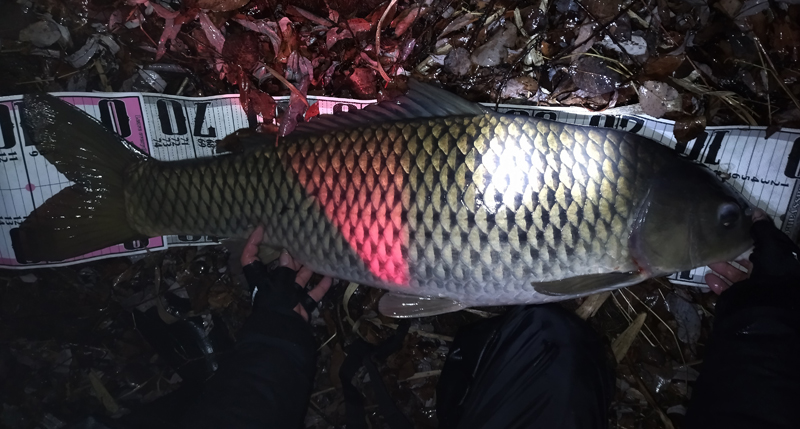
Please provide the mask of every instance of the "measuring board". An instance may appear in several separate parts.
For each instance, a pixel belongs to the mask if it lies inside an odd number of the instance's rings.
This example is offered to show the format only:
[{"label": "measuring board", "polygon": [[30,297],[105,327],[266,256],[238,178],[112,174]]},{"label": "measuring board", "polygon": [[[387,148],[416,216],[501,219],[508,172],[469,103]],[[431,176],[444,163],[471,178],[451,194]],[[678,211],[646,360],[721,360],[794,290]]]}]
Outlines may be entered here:
[{"label": "measuring board", "polygon": [[[692,160],[703,163],[725,177],[747,200],[766,211],[780,228],[796,240],[800,231],[800,181],[800,130],[785,129],[765,138],[765,127],[709,127],[696,139],[680,145],[673,138],[673,122],[635,113],[614,113],[615,108],[605,114],[594,114],[582,109],[484,104],[501,112],[538,117],[566,123],[621,129],[639,134],[671,147]],[[254,127],[261,119],[247,116],[241,107],[238,94],[199,98],[133,93],[53,93],[59,97],[85,111],[156,159],[167,161],[214,156],[216,143],[224,137],[240,129]],[[202,236],[173,236],[153,237],[144,241],[125,243],[65,261],[24,264],[17,261],[12,248],[9,231],[19,225],[31,211],[60,190],[72,184],[38,153],[20,125],[20,96],[0,97],[0,235],[0,268],[30,268],[40,266],[60,266],[117,256],[138,254],[177,246],[217,244],[221,238]],[[319,104],[320,115],[362,108],[376,101],[308,96],[308,102]],[[702,285],[708,267],[671,275],[670,280],[679,284]],[[279,106],[285,108],[289,97],[276,97]]]}]

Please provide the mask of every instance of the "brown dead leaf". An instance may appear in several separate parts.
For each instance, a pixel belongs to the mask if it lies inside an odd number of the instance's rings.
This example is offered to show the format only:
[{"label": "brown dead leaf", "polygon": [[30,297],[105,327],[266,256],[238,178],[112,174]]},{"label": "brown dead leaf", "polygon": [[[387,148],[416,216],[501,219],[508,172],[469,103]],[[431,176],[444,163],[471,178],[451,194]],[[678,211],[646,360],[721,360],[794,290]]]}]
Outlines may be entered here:
[{"label": "brown dead leaf", "polygon": [[576,62],[575,69],[573,75],[573,80],[576,86],[592,96],[608,93],[614,91],[622,81],[623,77],[618,73],[610,68],[607,63],[603,59],[592,56],[582,56]]},{"label": "brown dead leaf", "polygon": [[235,10],[240,8],[248,4],[250,0],[196,0],[196,7],[202,9],[209,10],[215,12],[225,12]]},{"label": "brown dead leaf", "polygon": [[639,334],[646,319],[647,313],[639,313],[633,321],[612,344],[612,348],[615,358],[618,363],[622,361],[636,337]]},{"label": "brown dead leaf", "polygon": [[114,414],[119,411],[119,407],[117,403],[108,391],[101,380],[100,375],[95,371],[93,370],[89,372],[88,377],[95,395],[105,408],[109,414]]},{"label": "brown dead leaf", "polygon": [[650,80],[662,80],[671,75],[678,69],[685,59],[685,55],[665,55],[658,57],[651,57],[643,67],[642,74],[642,78]]},{"label": "brown dead leaf", "polygon": [[780,51],[787,51],[800,46],[800,27],[795,23],[790,21],[787,16],[782,19],[777,19],[774,23],[771,33],[771,37],[768,39],[773,50]]},{"label": "brown dead leaf", "polygon": [[611,294],[611,291],[607,291],[588,296],[578,309],[574,312],[581,318],[585,320],[593,316],[599,309]]},{"label": "brown dead leaf", "polygon": [[238,65],[245,71],[249,71],[254,68],[260,57],[260,50],[261,46],[258,36],[254,31],[229,34],[226,38],[222,50],[222,54],[228,63]]},{"label": "brown dead leaf", "polygon": [[583,2],[584,7],[602,24],[606,23],[621,11],[624,2],[617,1],[593,0]]},{"label": "brown dead leaf", "polygon": [[739,0],[721,0],[713,6],[718,9],[731,18],[735,17],[738,13],[742,6],[742,2]]},{"label": "brown dead leaf", "polygon": [[639,89],[639,96],[640,104],[644,113],[657,118],[663,117],[666,113],[670,112],[681,111],[682,103],[682,97],[676,89],[666,83],[658,81],[645,81]]},{"label": "brown dead leaf", "polygon": [[363,67],[359,67],[354,69],[349,78],[352,90],[360,97],[366,99],[375,98],[376,94],[376,84],[375,71],[369,68]]},{"label": "brown dead leaf", "polygon": [[683,116],[676,120],[675,123],[673,132],[676,139],[679,143],[686,143],[696,138],[705,130],[706,124],[706,120],[705,116],[699,116],[695,117],[691,116]]}]

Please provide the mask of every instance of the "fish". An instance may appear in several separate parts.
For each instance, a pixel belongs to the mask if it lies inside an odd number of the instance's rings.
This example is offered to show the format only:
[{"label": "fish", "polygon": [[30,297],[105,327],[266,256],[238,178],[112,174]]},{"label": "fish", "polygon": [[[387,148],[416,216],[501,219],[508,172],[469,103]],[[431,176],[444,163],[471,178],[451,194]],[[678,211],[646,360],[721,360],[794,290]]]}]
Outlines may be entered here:
[{"label": "fish", "polygon": [[245,150],[204,158],[167,162],[153,159],[77,108],[46,94],[25,95],[22,106],[24,125],[40,153],[73,183],[34,209],[11,235],[17,257],[29,261],[58,261],[133,240],[164,235],[206,235],[243,239],[261,225],[265,229],[264,247],[285,250],[316,273],[387,290],[379,302],[380,313],[394,317],[422,317],[482,306],[534,304],[564,300],[636,284],[645,280],[735,258],[753,246],[749,232],[754,206],[708,168],[684,158],[670,148],[639,135],[613,129],[571,125],[534,117],[498,113],[430,84],[409,80],[407,94],[357,111],[317,116],[279,140],[262,135],[247,138]]}]

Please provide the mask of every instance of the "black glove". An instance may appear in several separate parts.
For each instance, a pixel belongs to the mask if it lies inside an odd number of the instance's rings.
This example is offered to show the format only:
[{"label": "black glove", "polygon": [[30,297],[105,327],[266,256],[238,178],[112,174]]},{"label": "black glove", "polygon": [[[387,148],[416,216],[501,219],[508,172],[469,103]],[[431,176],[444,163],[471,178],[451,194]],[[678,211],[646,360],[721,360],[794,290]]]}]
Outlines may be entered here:
[{"label": "black glove", "polygon": [[789,286],[796,285],[800,280],[800,262],[798,258],[800,254],[800,248],[785,234],[776,228],[772,220],[756,221],[751,228],[751,234],[755,242],[754,250],[749,259],[753,264],[753,271],[749,279],[752,283],[762,285],[782,285]]},{"label": "black glove", "polygon": [[292,313],[295,306],[300,302],[310,317],[317,304],[306,292],[304,288],[295,282],[297,272],[287,267],[279,267],[269,271],[261,261],[257,260],[242,268],[249,285],[258,288],[253,305],[254,311],[276,311],[280,313]]},{"label": "black glove", "polygon": [[785,234],[776,227],[771,219],[754,222],[751,228],[751,234],[754,240],[754,249],[749,259],[753,264],[753,269],[750,277],[733,285],[721,295],[717,305],[717,317],[721,318],[745,308],[764,307],[775,307],[793,310],[797,307],[800,296],[800,248]]}]

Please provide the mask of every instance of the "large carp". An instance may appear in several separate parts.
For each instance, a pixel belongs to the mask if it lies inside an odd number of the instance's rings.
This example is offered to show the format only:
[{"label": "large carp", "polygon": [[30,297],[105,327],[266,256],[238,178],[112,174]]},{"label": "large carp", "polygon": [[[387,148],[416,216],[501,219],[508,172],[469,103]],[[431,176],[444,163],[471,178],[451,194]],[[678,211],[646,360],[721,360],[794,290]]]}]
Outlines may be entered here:
[{"label": "large carp", "polygon": [[744,199],[708,169],[684,159],[670,149],[641,136],[610,129],[568,125],[531,117],[499,114],[432,86],[410,81],[407,95],[359,111],[315,118],[276,144],[267,140],[243,152],[193,160],[163,162],[148,157],[83,112],[49,95],[29,95],[24,98],[24,121],[40,153],[73,183],[32,212],[13,235],[17,255],[32,261],[60,260],[137,238],[171,234],[246,237],[259,225],[265,226],[265,245],[284,249],[318,273],[392,291],[379,303],[382,313],[397,316],[430,315],[472,306],[536,303],[565,299],[634,284],[646,279],[731,259],[750,248],[750,208]]}]

